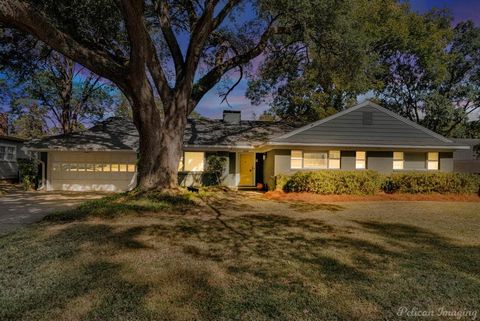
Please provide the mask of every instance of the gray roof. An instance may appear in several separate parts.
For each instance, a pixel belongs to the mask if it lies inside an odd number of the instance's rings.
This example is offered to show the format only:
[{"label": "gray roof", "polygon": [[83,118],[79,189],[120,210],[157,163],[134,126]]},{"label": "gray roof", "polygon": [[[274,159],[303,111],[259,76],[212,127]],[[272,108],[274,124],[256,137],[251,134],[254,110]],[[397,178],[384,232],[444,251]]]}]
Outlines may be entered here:
[{"label": "gray roof", "polygon": [[[225,122],[221,120],[203,119],[189,119],[187,125],[184,137],[184,147],[189,148],[198,148],[222,150],[238,148],[250,148],[263,145],[330,146],[342,147],[389,148],[447,149],[451,150],[468,148],[433,132],[386,109],[368,101],[321,120],[300,128],[283,122],[247,121],[241,121],[237,123]],[[84,131],[65,135],[54,136],[29,142],[27,147],[37,150],[89,150],[93,151],[132,150],[138,150],[139,143],[138,132],[130,119],[118,117],[112,117]],[[366,124],[363,118],[367,114],[371,124]]]},{"label": "gray roof", "polygon": [[329,146],[372,147],[425,148],[449,148],[454,149],[460,147],[456,143],[371,102],[367,101],[356,106],[273,139],[271,145],[296,145]]},{"label": "gray roof", "polygon": [[[281,135],[294,129],[294,127],[282,122],[248,121],[242,121],[238,123],[229,123],[222,120],[200,119],[189,119],[187,125],[184,137],[184,146],[189,147],[203,147],[236,148],[252,147],[263,143],[276,136]],[[138,150],[138,132],[130,119],[118,117],[112,117],[98,124],[87,130],[70,134],[53,136],[28,142],[28,147],[37,150],[89,150],[93,151],[132,150]]]}]

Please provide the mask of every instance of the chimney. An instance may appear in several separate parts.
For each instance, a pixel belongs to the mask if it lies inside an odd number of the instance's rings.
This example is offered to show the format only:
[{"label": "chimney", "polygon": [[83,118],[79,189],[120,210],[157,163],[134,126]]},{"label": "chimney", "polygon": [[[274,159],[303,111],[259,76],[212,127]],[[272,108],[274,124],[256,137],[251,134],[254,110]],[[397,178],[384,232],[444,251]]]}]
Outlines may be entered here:
[{"label": "chimney", "polygon": [[238,124],[240,123],[241,119],[241,111],[225,110],[223,112],[223,121],[227,123]]},{"label": "chimney", "polygon": [[5,113],[0,113],[0,135],[7,136],[8,134],[8,121],[7,114]]}]

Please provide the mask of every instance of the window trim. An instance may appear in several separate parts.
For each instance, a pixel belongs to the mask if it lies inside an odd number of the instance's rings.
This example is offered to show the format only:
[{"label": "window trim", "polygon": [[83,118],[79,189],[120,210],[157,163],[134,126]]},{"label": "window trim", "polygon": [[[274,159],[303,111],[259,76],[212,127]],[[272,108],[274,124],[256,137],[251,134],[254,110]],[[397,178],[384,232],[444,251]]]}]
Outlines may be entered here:
[{"label": "window trim", "polygon": [[[291,150],[290,153],[290,169],[302,169],[304,168],[303,159],[303,150]],[[293,167],[292,164],[293,164],[292,160],[300,160],[301,165],[299,166],[301,167]],[[301,156],[299,157],[295,157],[293,156],[294,152],[299,152]]]},{"label": "window trim", "polygon": [[[367,168],[367,153],[366,151],[358,150],[359,151],[355,151],[355,169],[358,170],[366,170]],[[359,161],[362,161],[363,163],[363,167],[358,167],[357,165]],[[364,153],[364,158],[359,158],[359,153]]]},{"label": "window trim", "polygon": [[[440,168],[440,161],[439,152],[427,152],[426,161],[426,169],[429,171],[438,171]],[[437,156],[433,158],[435,159],[430,159],[431,154],[432,155],[436,155]],[[434,168],[430,168],[430,164],[435,164]]]},{"label": "window trim", "polygon": [[[395,170],[404,170],[405,166],[405,156],[404,152],[396,151],[394,151],[393,154],[393,160],[392,169]],[[401,162],[401,168],[395,168],[395,164],[398,162]],[[394,154],[398,153],[397,154],[401,154],[401,158],[395,157],[396,155]]]}]

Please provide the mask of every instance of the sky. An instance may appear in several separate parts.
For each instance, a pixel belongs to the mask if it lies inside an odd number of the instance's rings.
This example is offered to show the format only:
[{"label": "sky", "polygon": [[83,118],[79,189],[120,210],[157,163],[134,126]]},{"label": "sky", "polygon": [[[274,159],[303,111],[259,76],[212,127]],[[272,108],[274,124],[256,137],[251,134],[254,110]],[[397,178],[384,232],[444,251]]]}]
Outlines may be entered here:
[{"label": "sky", "polygon": [[[221,118],[224,109],[242,110],[242,118],[247,119],[252,119],[253,112],[258,116],[269,107],[265,104],[258,106],[252,105],[245,95],[247,84],[247,80],[243,79],[239,86],[229,95],[229,106],[225,103],[221,103],[221,99],[218,95],[218,88],[211,89],[200,102],[196,109],[198,113],[211,118]],[[480,25],[480,0],[411,0],[410,3],[413,10],[422,13],[435,8],[447,8],[452,12],[454,19],[454,24],[466,20],[470,20],[475,21],[476,25]]]}]

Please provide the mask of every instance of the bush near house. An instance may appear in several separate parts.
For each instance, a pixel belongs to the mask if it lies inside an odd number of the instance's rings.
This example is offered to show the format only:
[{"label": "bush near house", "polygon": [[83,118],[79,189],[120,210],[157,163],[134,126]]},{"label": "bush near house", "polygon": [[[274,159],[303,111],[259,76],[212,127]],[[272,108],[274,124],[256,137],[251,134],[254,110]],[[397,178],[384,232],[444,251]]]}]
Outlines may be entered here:
[{"label": "bush near house", "polygon": [[448,193],[455,193],[459,194],[470,193],[476,193],[479,191],[480,181],[480,175],[461,173],[444,173],[440,172],[436,173],[412,173],[394,173],[386,177],[383,186],[383,190],[386,192],[395,192],[415,194],[422,193],[439,193],[443,194]]},{"label": "bush near house", "polygon": [[31,190],[35,188],[38,171],[38,162],[34,159],[17,159],[20,180],[25,190]]},{"label": "bush near house", "polygon": [[325,170],[319,171],[299,172],[291,176],[281,175],[277,176],[275,180],[277,190],[283,190],[287,192],[308,192],[325,195],[334,194],[365,195],[371,195],[379,192],[394,193],[407,193],[411,194],[430,193],[447,193],[466,194],[479,192],[480,182],[480,176],[475,174],[455,173],[444,173],[440,172],[432,173],[421,173],[417,172],[395,173],[388,175],[383,175],[373,171],[334,171]]},{"label": "bush near house", "polygon": [[372,171],[330,171],[325,171],[299,172],[286,179],[283,189],[288,192],[310,192],[320,194],[354,194],[367,195],[374,194],[380,190],[383,182],[383,178],[378,172]]}]

